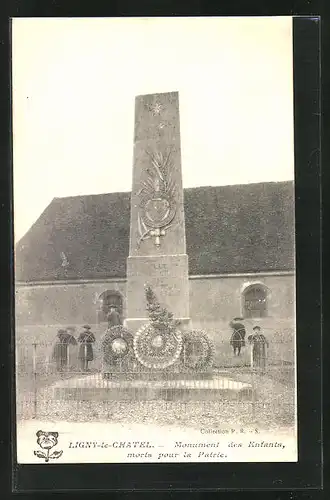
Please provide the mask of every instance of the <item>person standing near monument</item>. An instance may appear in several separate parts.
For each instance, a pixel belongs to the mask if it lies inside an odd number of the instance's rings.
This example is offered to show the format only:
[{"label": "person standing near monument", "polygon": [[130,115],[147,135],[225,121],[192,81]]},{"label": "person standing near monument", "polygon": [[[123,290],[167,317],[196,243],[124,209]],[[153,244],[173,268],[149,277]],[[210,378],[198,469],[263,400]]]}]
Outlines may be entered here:
[{"label": "person standing near monument", "polygon": [[260,373],[265,373],[266,363],[266,349],[270,346],[265,336],[261,332],[260,326],[255,326],[253,329],[254,333],[248,336],[248,340],[252,347],[252,367],[257,368],[262,372]]},{"label": "person standing near monument", "polygon": [[75,337],[76,333],[76,328],[73,326],[69,326],[65,329],[69,335],[71,340],[68,347],[67,365],[68,369],[72,371],[76,371],[77,367],[77,358],[78,352],[77,341]]},{"label": "person standing near monument", "polygon": [[64,329],[59,329],[56,337],[55,344],[53,350],[52,358],[56,363],[56,367],[57,371],[61,371],[68,366],[68,355],[69,349],[71,345],[77,345],[77,342],[73,335]]},{"label": "person standing near monument", "polygon": [[121,325],[121,320],[120,315],[117,310],[116,306],[112,304],[111,306],[110,304],[110,311],[108,315],[107,314],[108,328],[112,328],[110,327]]},{"label": "person standing near monument", "polygon": [[96,340],[94,335],[89,325],[83,325],[84,331],[79,334],[78,341],[80,344],[78,356],[80,363],[80,368],[84,371],[88,371],[88,363],[93,360],[93,349],[92,345]]}]

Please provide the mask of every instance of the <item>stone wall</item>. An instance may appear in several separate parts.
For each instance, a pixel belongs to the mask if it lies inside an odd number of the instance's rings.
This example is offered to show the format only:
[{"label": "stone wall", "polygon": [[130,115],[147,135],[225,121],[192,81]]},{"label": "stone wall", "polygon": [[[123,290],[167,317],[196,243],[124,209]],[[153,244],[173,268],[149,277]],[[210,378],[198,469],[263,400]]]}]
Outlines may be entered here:
[{"label": "stone wall", "polygon": [[[295,327],[294,300],[295,279],[294,275],[259,275],[250,276],[191,277],[189,281],[190,297],[190,307],[192,327],[196,329],[204,329],[212,339],[215,345],[216,355],[215,362],[219,367],[233,364],[232,349],[230,345],[231,330],[228,323],[231,319],[242,314],[242,295],[245,288],[252,284],[261,284],[267,287],[267,296],[268,316],[258,320],[245,320],[248,336],[252,331],[252,327],[256,324],[260,325],[270,343],[269,356],[275,364],[294,363]],[[19,343],[28,344],[32,342],[51,342],[55,338],[56,332],[60,325],[73,325],[80,326],[86,323],[91,324],[98,340],[105,330],[105,324],[98,324],[98,297],[106,291],[120,292],[123,298],[123,315],[125,319],[127,309],[126,296],[126,281],[107,280],[102,282],[17,286],[16,293],[16,304],[17,320],[16,337]],[[244,362],[249,363],[249,350],[247,345],[242,352]]]},{"label": "stone wall", "polygon": [[[259,275],[252,276],[198,277],[190,280],[190,308],[193,328],[205,330],[215,343],[216,353],[222,353],[222,358],[231,359],[232,355],[230,345],[231,330],[229,326],[230,320],[237,316],[243,316],[243,293],[246,288],[254,284],[260,284],[267,288],[267,317],[259,319],[249,319],[244,321],[247,330],[246,336],[252,333],[252,327],[259,324],[270,343],[270,354],[275,361],[294,363],[295,349],[295,279],[294,274],[278,275]],[[248,349],[244,349],[244,354],[248,357]]]},{"label": "stone wall", "polygon": [[[247,320],[248,328],[258,324],[270,331],[272,336],[280,339],[284,330],[294,330],[294,301],[295,279],[294,275],[259,275],[211,277],[191,277],[189,281],[190,297],[190,313],[193,327],[207,329],[215,338],[227,336],[229,329],[228,324],[232,317],[243,315],[243,302],[242,298],[245,288],[252,284],[263,284],[267,289],[267,305],[268,313],[267,317],[257,320]],[[17,285],[16,292],[16,313],[18,325],[30,324],[64,325],[72,324],[81,325],[85,323],[96,324],[100,305],[98,299],[101,294],[106,291],[120,292],[123,299],[123,316],[126,317],[126,281],[107,280],[102,282],[31,285]],[[286,339],[288,334],[284,333]]]},{"label": "stone wall", "polygon": [[228,330],[228,322],[235,317],[244,315],[243,302],[243,293],[246,288],[254,284],[260,284],[267,288],[267,317],[256,320],[251,319],[246,321],[251,327],[258,324],[264,328],[273,329],[275,324],[286,324],[290,327],[294,327],[293,319],[295,315],[295,275],[277,275],[233,276],[216,278],[206,277],[200,277],[190,280],[190,310],[194,328],[204,328],[208,330]]},{"label": "stone wall", "polygon": [[126,284],[125,280],[119,281],[108,280],[103,282],[93,283],[49,284],[25,286],[17,286],[16,291],[16,316],[18,324],[76,325],[81,325],[85,323],[94,324],[98,322],[98,312],[100,307],[99,298],[103,292],[108,291],[119,292],[123,299],[123,311],[124,317],[126,312]]}]

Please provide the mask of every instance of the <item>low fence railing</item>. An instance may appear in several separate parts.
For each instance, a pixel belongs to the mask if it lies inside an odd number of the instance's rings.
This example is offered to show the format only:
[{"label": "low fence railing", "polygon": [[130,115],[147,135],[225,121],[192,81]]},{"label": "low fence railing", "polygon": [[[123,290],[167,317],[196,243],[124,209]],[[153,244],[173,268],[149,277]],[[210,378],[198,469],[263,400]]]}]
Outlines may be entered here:
[{"label": "low fence railing", "polygon": [[291,342],[269,342],[265,358],[261,364],[253,359],[253,347],[248,345],[241,351],[240,356],[234,356],[229,342],[218,342],[216,346],[213,366],[203,370],[193,370],[183,363],[165,370],[157,370],[147,369],[136,360],[125,364],[118,364],[112,369],[103,365],[99,340],[93,346],[93,359],[86,370],[77,364],[77,356],[69,353],[64,363],[60,367],[53,358],[54,343],[46,342],[34,342],[30,343],[20,340],[16,346],[16,366],[17,412],[19,418],[43,418],[75,420],[94,419],[113,419],[121,421],[126,415],[143,419],[148,418],[148,412],[160,412],[165,422],[175,414],[182,415],[190,412],[190,416],[200,414],[203,419],[208,412],[213,412],[223,419],[228,412],[228,420],[234,416],[251,422],[261,418],[263,422],[292,424],[295,417],[295,364],[288,359],[294,359],[294,348]]}]

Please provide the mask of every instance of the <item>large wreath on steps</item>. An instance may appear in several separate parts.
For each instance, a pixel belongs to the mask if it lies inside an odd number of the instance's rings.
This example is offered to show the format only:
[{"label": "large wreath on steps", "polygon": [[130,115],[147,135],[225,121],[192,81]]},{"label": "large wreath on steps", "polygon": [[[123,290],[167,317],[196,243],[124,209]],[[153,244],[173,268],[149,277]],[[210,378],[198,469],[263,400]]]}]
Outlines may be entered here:
[{"label": "large wreath on steps", "polygon": [[189,370],[199,371],[203,371],[212,366],[214,357],[214,347],[213,343],[205,332],[201,330],[192,330],[184,333],[183,340],[183,347],[180,358],[183,367]]},{"label": "large wreath on steps", "polygon": [[179,358],[182,348],[182,334],[178,328],[179,322],[173,319],[173,314],[169,312],[166,308],[161,307],[155,295],[150,286],[146,286],[145,290],[147,302],[147,310],[150,318],[150,322],[142,326],[135,335],[133,345],[135,356],[142,365],[148,368],[155,369],[164,369],[175,363]]},{"label": "large wreath on steps", "polygon": [[134,342],[133,346],[135,355],[139,362],[145,367],[153,369],[164,369],[175,363],[179,358],[182,348],[182,336],[180,331],[171,332],[167,331],[162,331],[156,328],[150,323],[144,325],[139,329],[134,338]]},{"label": "large wreath on steps", "polygon": [[103,360],[106,364],[111,364],[119,360],[121,360],[127,356],[133,353],[133,334],[128,330],[122,326],[118,325],[112,327],[107,330],[101,339],[101,348]]}]

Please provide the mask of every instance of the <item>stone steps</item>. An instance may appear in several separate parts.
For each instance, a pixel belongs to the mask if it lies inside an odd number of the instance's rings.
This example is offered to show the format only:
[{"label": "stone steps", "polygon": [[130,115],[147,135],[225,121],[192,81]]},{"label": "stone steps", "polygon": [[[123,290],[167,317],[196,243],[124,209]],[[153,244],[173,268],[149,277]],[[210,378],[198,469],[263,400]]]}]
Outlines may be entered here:
[{"label": "stone steps", "polygon": [[104,400],[177,400],[187,401],[198,400],[237,399],[252,399],[253,394],[251,385],[247,383],[234,380],[226,377],[215,375],[208,379],[200,380],[186,380],[182,379],[174,380],[105,380],[100,373],[93,375],[65,380],[58,382],[52,386],[53,396],[54,399],[77,400],[93,400],[97,401]]}]

